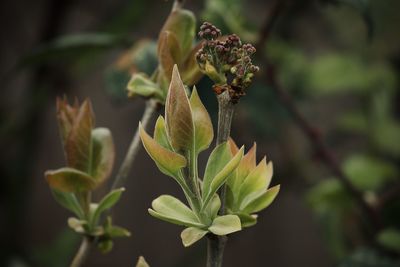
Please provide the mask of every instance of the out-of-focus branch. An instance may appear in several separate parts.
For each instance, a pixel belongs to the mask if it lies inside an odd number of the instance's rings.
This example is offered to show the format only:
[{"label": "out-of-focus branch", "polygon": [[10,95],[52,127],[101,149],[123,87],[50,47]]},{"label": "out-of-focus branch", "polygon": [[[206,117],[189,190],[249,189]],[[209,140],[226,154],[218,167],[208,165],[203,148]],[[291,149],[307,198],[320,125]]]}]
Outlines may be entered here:
[{"label": "out-of-focus branch", "polygon": [[[283,105],[291,115],[293,119],[307,137],[322,160],[331,170],[335,176],[354,199],[364,214],[369,219],[373,226],[372,232],[375,233],[382,228],[381,218],[375,209],[366,202],[361,191],[360,191],[351,183],[349,179],[343,171],[337,159],[334,154],[324,141],[319,130],[312,125],[298,108],[294,100],[286,89],[278,81],[276,73],[276,67],[268,61],[268,57],[263,54],[264,59],[264,63],[266,83],[274,90]],[[281,0],[277,0],[274,5],[270,13],[270,15],[261,29],[260,38],[256,46],[258,50],[262,51],[266,44],[269,36],[277,20],[284,10],[285,5],[285,1]]]}]

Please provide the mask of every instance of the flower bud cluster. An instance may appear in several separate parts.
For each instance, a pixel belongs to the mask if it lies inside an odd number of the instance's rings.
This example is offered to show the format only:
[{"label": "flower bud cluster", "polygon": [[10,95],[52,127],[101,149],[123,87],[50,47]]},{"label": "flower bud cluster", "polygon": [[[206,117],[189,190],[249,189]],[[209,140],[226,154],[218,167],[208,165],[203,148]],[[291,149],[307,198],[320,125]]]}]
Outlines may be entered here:
[{"label": "flower bud cluster", "polygon": [[204,22],[198,34],[204,41],[202,48],[196,53],[196,59],[201,70],[211,78],[216,83],[215,87],[218,88],[215,90],[217,94],[221,93],[228,88],[230,92],[232,99],[238,99],[245,94],[244,90],[250,85],[255,73],[259,71],[258,67],[252,64],[251,56],[257,51],[252,44],[242,44],[241,40],[235,33],[225,37],[221,36],[221,31],[216,27],[208,22]]}]

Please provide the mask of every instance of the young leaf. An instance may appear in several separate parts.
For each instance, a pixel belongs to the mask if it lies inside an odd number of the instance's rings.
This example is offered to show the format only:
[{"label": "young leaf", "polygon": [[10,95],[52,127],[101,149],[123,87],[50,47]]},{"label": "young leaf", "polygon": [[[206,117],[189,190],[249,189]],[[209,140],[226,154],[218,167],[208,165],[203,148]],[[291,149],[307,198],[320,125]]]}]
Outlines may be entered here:
[{"label": "young leaf", "polygon": [[185,152],[192,149],[194,140],[194,126],[192,116],[192,112],[187,95],[176,65],[175,64],[173,71],[172,77],[167,97],[165,108],[165,116],[167,132],[171,142],[171,144],[175,151],[179,152]]},{"label": "young leaf", "polygon": [[217,235],[226,235],[231,233],[236,232],[241,230],[241,222],[238,216],[234,215],[223,215],[225,216],[220,216],[214,219],[213,224],[207,229],[211,232]]},{"label": "young leaf", "polygon": [[241,223],[242,227],[249,227],[255,225],[257,222],[257,215],[252,215],[245,213],[235,213],[235,215],[239,216]]},{"label": "young leaf", "polygon": [[64,146],[65,145],[66,140],[72,128],[72,126],[77,115],[79,111],[79,106],[77,101],[76,100],[73,106],[69,105],[67,100],[65,96],[63,99],[57,97],[56,105],[57,107],[57,119],[62,142]]},{"label": "young leaf", "polygon": [[212,180],[206,195],[205,196],[203,204],[203,208],[207,207],[208,204],[212,197],[217,191],[225,182],[228,178],[231,173],[236,169],[240,162],[243,156],[243,152],[244,148],[242,147],[239,151],[226,165]]},{"label": "young leaf", "polygon": [[148,78],[146,74],[142,73],[134,73],[127,86],[128,94],[129,97],[133,97],[139,95],[139,96],[148,97],[152,97],[154,96],[160,98],[158,99],[162,99],[162,91],[160,87],[155,83]]},{"label": "young leaf", "polygon": [[89,100],[85,100],[81,106],[72,126],[71,130],[66,140],[65,145],[65,150],[67,161],[67,166],[76,169],[83,172],[89,172],[90,165],[91,141],[91,137],[92,129],[94,125],[94,116],[92,111],[91,104]]},{"label": "young leaf", "polygon": [[173,32],[167,31],[160,33],[158,44],[158,55],[160,64],[164,73],[166,79],[169,81],[172,74],[174,65],[180,63],[182,55],[179,43],[176,36]]},{"label": "young leaf", "polygon": [[202,186],[203,196],[207,195],[210,190],[210,186],[213,178],[226,166],[231,159],[232,157],[230,153],[228,148],[227,143],[222,143],[214,148],[209,157],[206,167]]},{"label": "young leaf", "polygon": [[124,228],[116,226],[112,226],[108,228],[106,233],[112,238],[119,237],[127,237],[131,236],[131,233],[127,230]]},{"label": "young leaf", "polygon": [[150,267],[148,263],[146,261],[143,256],[140,256],[136,265],[136,267]]},{"label": "young leaf", "polygon": [[100,217],[100,216],[104,211],[109,209],[115,205],[119,200],[121,196],[122,192],[126,191],[125,190],[124,188],[120,188],[111,191],[103,198],[97,206],[94,212],[91,220],[91,224],[94,226],[97,222]]},{"label": "young leaf", "polygon": [[275,186],[269,189],[259,197],[255,199],[245,206],[240,208],[245,212],[250,213],[254,213],[262,210],[269,206],[274,200],[279,192],[280,188],[280,184]]},{"label": "young leaf", "polygon": [[151,215],[162,220],[175,224],[180,225],[197,227],[201,228],[205,226],[200,223],[197,217],[192,210],[187,207],[186,205],[176,198],[169,195],[163,195],[155,199],[152,203],[152,209],[148,210]]},{"label": "young leaf", "polygon": [[111,174],[115,157],[115,151],[113,139],[110,130],[106,128],[97,128],[92,131],[92,158],[91,175],[95,178],[97,183],[100,183],[107,179]]},{"label": "young leaf", "polygon": [[161,172],[172,177],[177,178],[177,174],[180,169],[186,166],[186,159],[181,155],[171,151],[165,148],[159,144],[144,131],[143,127],[139,124],[140,135],[143,145],[150,156],[155,162]]},{"label": "young leaf", "polygon": [[195,148],[196,154],[208,148],[213,139],[213,128],[210,117],[206,109],[201,101],[197,92],[196,88],[194,87],[191,95],[190,102],[192,110],[192,115],[194,124],[195,132]]},{"label": "young leaf", "polygon": [[76,197],[73,193],[63,192],[55,189],[51,190],[51,191],[55,199],[60,205],[76,214],[81,220],[83,217],[83,211]]},{"label": "young leaf", "polygon": [[272,175],[273,170],[272,167],[272,162],[266,163],[266,157],[258,164],[256,168],[253,169],[245,179],[240,187],[239,198],[241,201],[247,196],[251,194],[267,188],[270,182]]},{"label": "young leaf", "polygon": [[186,247],[190,246],[205,236],[208,232],[207,230],[203,230],[195,227],[191,227],[184,229],[181,233],[181,237],[183,245]]},{"label": "young leaf", "polygon": [[67,222],[69,227],[75,231],[75,232],[80,233],[85,233],[85,228],[87,224],[87,221],[83,220],[80,220],[76,218],[72,217],[70,217]]},{"label": "young leaf", "polygon": [[163,147],[169,150],[173,151],[169,140],[167,135],[165,126],[165,122],[164,118],[160,115],[157,120],[156,123],[154,133],[154,140]]},{"label": "young leaf", "polygon": [[65,168],[61,168],[57,170],[50,170],[45,172],[45,176],[47,181],[52,188],[63,192],[76,192],[89,191],[95,188],[97,184],[96,183],[95,179],[94,179],[85,173],[75,169],[66,167]]}]

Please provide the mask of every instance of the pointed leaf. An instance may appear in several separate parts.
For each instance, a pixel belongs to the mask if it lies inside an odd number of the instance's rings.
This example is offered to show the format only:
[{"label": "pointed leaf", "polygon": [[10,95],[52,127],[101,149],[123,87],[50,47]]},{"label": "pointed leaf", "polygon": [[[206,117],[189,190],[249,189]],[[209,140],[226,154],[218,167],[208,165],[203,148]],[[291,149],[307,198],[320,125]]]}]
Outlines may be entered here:
[{"label": "pointed leaf", "polygon": [[162,92],[160,87],[149,78],[146,74],[142,73],[134,73],[131,78],[127,86],[128,94],[129,97],[133,97],[138,95],[144,97],[151,97],[156,96],[154,97],[162,98]]},{"label": "pointed leaf", "polygon": [[263,194],[259,197],[254,200],[244,207],[243,206],[243,211],[249,213],[253,213],[258,212],[268,207],[274,200],[279,192],[280,188],[280,184],[269,189]]},{"label": "pointed leaf", "polygon": [[195,56],[199,49],[203,46],[203,42],[199,42],[196,46],[192,48],[191,52],[188,55],[183,63],[179,65],[183,71],[182,72],[182,78],[183,82],[189,86],[191,86],[195,84],[200,80],[203,75],[203,73],[200,69]]},{"label": "pointed leaf", "polygon": [[184,229],[181,234],[181,236],[182,242],[185,247],[191,246],[193,244],[198,241],[205,236],[208,232],[207,230],[203,230],[195,227],[191,227]]},{"label": "pointed leaf", "polygon": [[180,225],[197,227],[201,228],[205,226],[200,223],[197,217],[191,209],[186,206],[186,205],[176,198],[169,195],[163,195],[155,199],[152,203],[152,208],[154,209],[149,209],[149,213],[153,216],[162,220],[175,224]]},{"label": "pointed leaf", "polygon": [[196,88],[194,86],[191,96],[190,100],[190,104],[192,109],[192,113],[195,131],[195,150],[197,154],[202,151],[208,148],[213,139],[214,134],[213,132],[213,128],[210,117],[206,109],[201,101],[197,92]]},{"label": "pointed leaf", "polygon": [[237,213],[234,215],[238,215],[240,219],[242,227],[250,227],[256,224],[257,222],[257,215],[252,215],[245,213]]},{"label": "pointed leaf", "polygon": [[227,143],[222,143],[214,148],[209,157],[206,167],[202,186],[203,197],[209,193],[212,180],[228,163],[232,158],[232,156],[229,150]]},{"label": "pointed leaf", "polygon": [[66,140],[72,128],[74,121],[78,114],[79,110],[79,106],[77,101],[75,101],[74,105],[69,105],[67,100],[65,96],[62,100],[62,98],[57,97],[56,103],[57,109],[57,119],[62,142],[64,146],[66,141]]},{"label": "pointed leaf", "polygon": [[171,151],[173,151],[167,134],[165,126],[165,122],[164,118],[160,115],[157,120],[155,127],[154,134],[154,140],[163,147]]},{"label": "pointed leaf", "polygon": [[186,159],[181,155],[171,151],[165,148],[159,144],[144,131],[143,127],[139,124],[140,135],[143,145],[150,156],[155,162],[161,172],[172,177],[177,177],[177,174],[180,169],[186,166]]},{"label": "pointed leaf", "polygon": [[63,192],[75,192],[90,191],[96,187],[96,181],[91,177],[85,173],[75,169],[66,167],[65,168],[61,168],[57,170],[50,170],[45,172],[45,176],[47,181],[52,188]]},{"label": "pointed leaf", "polygon": [[150,267],[148,263],[146,261],[143,256],[140,256],[136,265],[136,267]]},{"label": "pointed leaf", "polygon": [[262,161],[258,164],[256,168],[252,170],[249,174],[245,179],[240,187],[239,201],[243,201],[246,197],[254,193],[258,192],[267,188],[270,182],[272,175],[273,170],[272,167],[272,162],[266,163],[266,158],[264,157]]},{"label": "pointed leaf", "polygon": [[159,61],[163,71],[164,75],[168,82],[170,81],[173,70],[174,65],[180,63],[182,55],[180,45],[175,34],[169,31],[165,31],[160,34],[158,44],[158,55]]},{"label": "pointed leaf", "polygon": [[210,232],[211,232],[217,235],[226,235],[231,233],[236,232],[241,230],[241,222],[238,216],[234,215],[223,215],[225,216],[220,216],[214,219],[212,225],[208,228]]},{"label": "pointed leaf", "polygon": [[127,237],[131,236],[131,234],[127,229],[117,226],[111,226],[111,227],[107,229],[107,233],[111,238],[120,237]]},{"label": "pointed leaf", "polygon": [[119,200],[121,196],[122,192],[126,191],[125,190],[124,188],[120,188],[111,191],[99,202],[93,214],[92,219],[92,225],[95,226],[102,213],[107,210],[114,206]]},{"label": "pointed leaf", "polygon": [[177,66],[175,65],[173,70],[172,79],[170,84],[165,107],[166,125],[169,138],[170,138],[171,144],[175,151],[179,152],[185,152],[192,149],[194,140],[194,126],[192,116],[192,112],[184,86],[181,80]]},{"label": "pointed leaf", "polygon": [[90,164],[91,142],[91,137],[92,129],[94,125],[94,116],[92,111],[91,104],[89,100],[85,100],[80,108],[76,118],[73,124],[70,132],[66,140],[65,145],[65,150],[67,161],[67,166],[85,172],[89,172]]},{"label": "pointed leaf", "polygon": [[73,193],[64,192],[54,189],[50,191],[52,191],[53,196],[55,199],[60,205],[76,214],[79,218],[83,218],[83,211],[76,197]]},{"label": "pointed leaf", "polygon": [[91,174],[96,180],[98,184],[106,180],[111,174],[114,162],[115,156],[115,149],[113,140],[112,135],[109,129],[105,128],[97,128],[92,131],[92,163]]},{"label": "pointed leaf", "polygon": [[244,148],[242,147],[239,151],[226,165],[212,180],[209,188],[210,188],[204,200],[203,207],[203,208],[207,207],[207,206],[209,202],[212,197],[217,191],[225,182],[228,178],[238,166],[243,156],[243,152]]}]

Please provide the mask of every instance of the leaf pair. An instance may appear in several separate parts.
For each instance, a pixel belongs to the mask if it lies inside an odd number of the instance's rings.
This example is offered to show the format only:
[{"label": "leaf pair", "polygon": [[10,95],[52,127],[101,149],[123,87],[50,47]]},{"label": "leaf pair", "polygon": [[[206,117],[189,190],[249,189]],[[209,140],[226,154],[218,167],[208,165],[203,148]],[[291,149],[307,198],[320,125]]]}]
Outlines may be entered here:
[{"label": "leaf pair", "polygon": [[76,102],[72,107],[68,104],[66,99],[57,99],[57,115],[60,132],[67,162],[67,166],[56,170],[46,171],[45,176],[50,186],[54,189],[63,192],[76,192],[91,191],[108,178],[111,173],[115,156],[113,139],[110,131],[105,128],[98,128],[94,129],[94,117],[90,103],[87,99],[81,106]]},{"label": "leaf pair", "polygon": [[[273,202],[279,191],[280,185],[268,188],[271,180],[273,171],[271,162],[267,163],[265,156],[262,161],[257,165],[256,162],[256,144],[251,148],[248,152],[241,160],[239,166],[229,178],[227,182],[228,187],[227,194],[227,206],[230,213],[238,215],[241,219],[243,227],[253,226],[256,222],[257,215],[253,214],[266,208]],[[238,154],[239,149],[231,138],[229,141],[232,155]]]},{"label": "leaf pair", "polygon": [[156,218],[175,224],[188,227],[182,231],[181,236],[184,246],[189,246],[196,242],[210,232],[217,235],[226,235],[241,230],[241,226],[239,217],[232,215],[216,216],[217,213],[220,207],[220,201],[217,195],[214,202],[211,212],[214,216],[210,224],[206,224],[200,219],[198,215],[178,199],[169,195],[163,195],[152,201],[152,209],[149,209],[149,213]]}]

